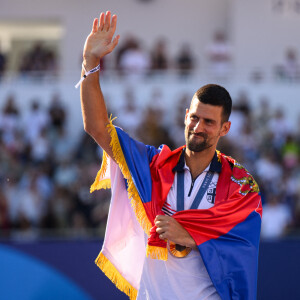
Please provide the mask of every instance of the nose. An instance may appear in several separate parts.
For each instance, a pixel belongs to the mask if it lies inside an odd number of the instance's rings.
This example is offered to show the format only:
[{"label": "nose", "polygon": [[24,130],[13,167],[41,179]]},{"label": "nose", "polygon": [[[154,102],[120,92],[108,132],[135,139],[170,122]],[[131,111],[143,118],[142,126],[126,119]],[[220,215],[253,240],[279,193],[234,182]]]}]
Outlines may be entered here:
[{"label": "nose", "polygon": [[205,132],[204,131],[204,120],[202,120],[200,119],[195,125],[193,129],[195,133]]}]

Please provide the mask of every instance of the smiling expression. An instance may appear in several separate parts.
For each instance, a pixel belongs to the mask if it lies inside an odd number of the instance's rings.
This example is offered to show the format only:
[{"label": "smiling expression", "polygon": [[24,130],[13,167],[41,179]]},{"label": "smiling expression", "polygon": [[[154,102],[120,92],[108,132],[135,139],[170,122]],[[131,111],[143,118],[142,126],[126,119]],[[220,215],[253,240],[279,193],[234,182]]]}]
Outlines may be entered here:
[{"label": "smiling expression", "polygon": [[185,123],[185,137],[187,149],[194,152],[201,152],[212,147],[215,151],[217,144],[220,137],[226,135],[230,128],[230,122],[228,121],[223,122],[222,117],[222,113],[223,109],[221,106],[217,106],[201,103],[195,96],[191,103],[190,109],[186,110]]}]

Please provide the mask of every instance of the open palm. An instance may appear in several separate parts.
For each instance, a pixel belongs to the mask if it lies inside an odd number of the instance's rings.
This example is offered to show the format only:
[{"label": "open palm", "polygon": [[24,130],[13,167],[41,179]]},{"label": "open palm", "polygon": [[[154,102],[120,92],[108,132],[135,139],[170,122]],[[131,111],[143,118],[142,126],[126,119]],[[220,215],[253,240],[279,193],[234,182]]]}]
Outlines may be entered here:
[{"label": "open palm", "polygon": [[86,59],[99,59],[109,53],[115,48],[118,43],[119,35],[113,38],[116,28],[117,20],[117,16],[113,15],[111,18],[111,14],[108,10],[105,15],[102,11],[99,18],[99,23],[97,18],[94,19],[91,33],[89,35],[86,40],[83,53],[83,57]]}]

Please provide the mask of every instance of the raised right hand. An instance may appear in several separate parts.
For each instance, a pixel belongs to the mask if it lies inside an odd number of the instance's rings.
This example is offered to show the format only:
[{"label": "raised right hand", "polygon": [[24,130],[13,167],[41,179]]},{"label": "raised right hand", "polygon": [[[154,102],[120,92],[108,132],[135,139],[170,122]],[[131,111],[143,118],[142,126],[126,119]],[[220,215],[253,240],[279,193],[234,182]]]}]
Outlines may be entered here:
[{"label": "raised right hand", "polygon": [[92,30],[87,38],[84,46],[83,55],[84,65],[86,66],[92,64],[98,64],[100,59],[101,58],[112,51],[117,45],[120,36],[118,35],[113,38],[116,29],[117,19],[116,15],[111,16],[111,12],[107,11],[106,14],[102,12],[99,18],[99,23],[97,18],[94,19],[93,24]]}]

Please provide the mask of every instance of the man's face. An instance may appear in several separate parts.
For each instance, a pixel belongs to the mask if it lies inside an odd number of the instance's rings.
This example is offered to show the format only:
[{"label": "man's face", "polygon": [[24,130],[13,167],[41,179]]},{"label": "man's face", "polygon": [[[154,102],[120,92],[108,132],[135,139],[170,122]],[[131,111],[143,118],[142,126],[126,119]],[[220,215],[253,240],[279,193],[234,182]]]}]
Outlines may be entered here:
[{"label": "man's face", "polygon": [[215,106],[208,104],[201,103],[197,98],[193,98],[191,104],[190,109],[186,111],[185,122],[185,137],[187,149],[194,152],[201,152],[211,147],[216,148],[218,141],[220,137],[226,135],[230,128],[230,122],[222,122],[222,112],[223,108],[220,106]]}]

